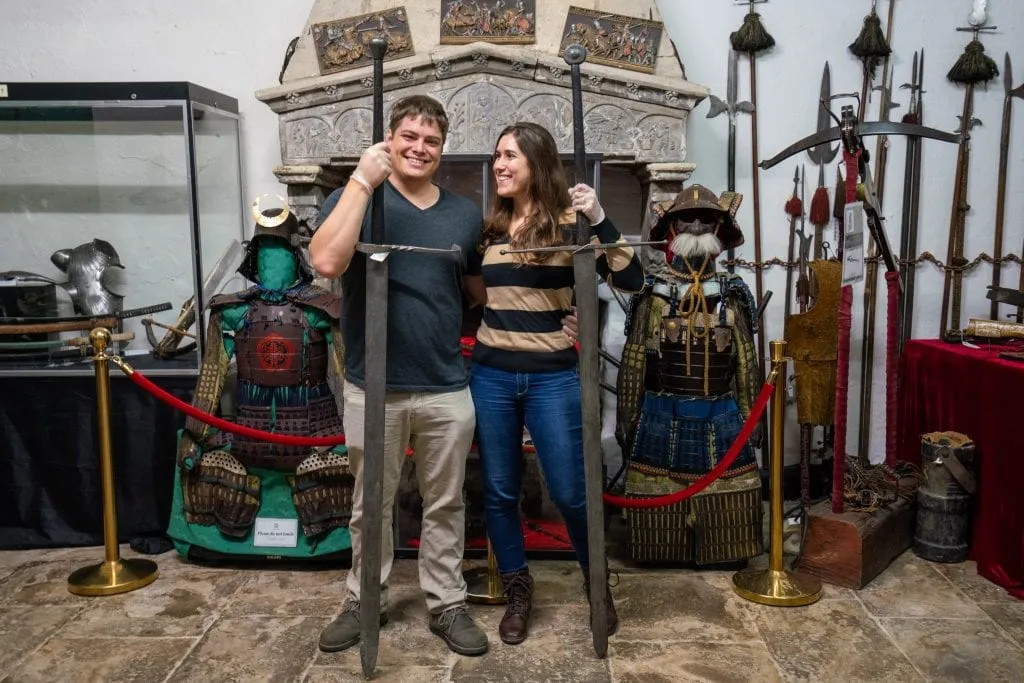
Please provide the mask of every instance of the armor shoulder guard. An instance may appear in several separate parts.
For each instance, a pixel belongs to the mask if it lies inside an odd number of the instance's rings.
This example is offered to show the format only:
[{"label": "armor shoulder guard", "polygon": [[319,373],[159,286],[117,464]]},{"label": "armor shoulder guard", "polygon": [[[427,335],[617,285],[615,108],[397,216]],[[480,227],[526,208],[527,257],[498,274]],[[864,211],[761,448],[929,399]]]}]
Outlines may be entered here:
[{"label": "armor shoulder guard", "polygon": [[309,283],[295,288],[287,294],[287,299],[299,305],[314,308],[323,312],[335,321],[341,318],[341,297],[321,287]]},{"label": "armor shoulder guard", "polygon": [[257,286],[233,293],[223,294],[218,294],[212,297],[208,305],[210,309],[222,308],[226,306],[242,303],[247,303],[257,296],[258,292]]},{"label": "armor shoulder guard", "polygon": [[757,303],[747,284],[739,275],[729,274],[720,280],[723,302],[727,302],[731,299],[739,305],[750,321],[753,334],[758,332],[758,322],[756,317],[757,309]]}]

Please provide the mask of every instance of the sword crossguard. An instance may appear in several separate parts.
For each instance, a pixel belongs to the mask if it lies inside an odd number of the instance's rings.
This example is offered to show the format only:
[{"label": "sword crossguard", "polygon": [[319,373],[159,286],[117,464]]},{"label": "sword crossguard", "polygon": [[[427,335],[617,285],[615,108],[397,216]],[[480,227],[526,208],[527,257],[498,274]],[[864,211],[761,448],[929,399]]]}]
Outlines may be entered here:
[{"label": "sword crossguard", "polygon": [[460,256],[463,250],[458,245],[454,244],[449,248],[433,248],[407,245],[379,244],[359,242],[356,245],[356,251],[370,255],[372,257],[377,256],[381,259],[385,258],[393,252],[404,252]]}]

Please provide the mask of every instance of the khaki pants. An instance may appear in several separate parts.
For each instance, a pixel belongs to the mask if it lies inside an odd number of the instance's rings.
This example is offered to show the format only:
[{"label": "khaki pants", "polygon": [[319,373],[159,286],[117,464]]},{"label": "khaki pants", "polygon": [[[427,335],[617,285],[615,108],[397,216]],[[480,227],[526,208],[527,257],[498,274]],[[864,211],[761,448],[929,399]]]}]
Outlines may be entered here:
[{"label": "khaki pants", "polygon": [[[413,449],[423,512],[418,564],[420,583],[431,614],[466,601],[466,585],[461,572],[465,539],[465,509],[463,494],[466,461],[475,429],[474,407],[468,388],[442,393],[396,393],[387,395],[385,417],[385,457],[383,481],[383,528],[381,568],[381,611],[387,610],[388,600],[387,585],[394,558],[393,509],[407,444]],[[344,386],[344,423],[350,466],[356,481],[350,530],[352,543],[352,568],[347,577],[347,588],[353,598],[359,599],[363,524],[362,493],[365,399],[365,391],[347,381]]]}]

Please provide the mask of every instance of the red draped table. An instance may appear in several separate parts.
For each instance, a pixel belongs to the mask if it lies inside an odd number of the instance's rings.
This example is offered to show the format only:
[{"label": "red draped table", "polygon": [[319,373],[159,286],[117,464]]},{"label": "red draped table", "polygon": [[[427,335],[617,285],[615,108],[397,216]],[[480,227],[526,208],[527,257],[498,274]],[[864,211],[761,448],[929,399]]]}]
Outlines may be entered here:
[{"label": "red draped table", "polygon": [[973,527],[971,555],[981,576],[1005,588],[1016,597],[1024,599],[1024,363],[997,358],[1000,351],[1021,350],[1020,346],[983,346],[977,349],[935,340],[912,340],[906,343],[900,362],[899,383],[899,458],[920,466],[921,434],[938,431],[956,431],[974,440],[981,463]]}]

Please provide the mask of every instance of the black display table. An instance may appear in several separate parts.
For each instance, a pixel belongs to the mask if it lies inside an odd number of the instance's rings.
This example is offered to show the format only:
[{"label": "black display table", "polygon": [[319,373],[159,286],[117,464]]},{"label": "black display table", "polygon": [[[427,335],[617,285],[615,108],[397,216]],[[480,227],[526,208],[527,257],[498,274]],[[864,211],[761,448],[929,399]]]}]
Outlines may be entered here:
[{"label": "black display table", "polygon": [[[95,382],[93,376],[0,376],[0,549],[46,548],[103,544],[100,463],[96,425]],[[161,536],[167,528],[172,496],[177,431],[184,425],[185,416],[138,388],[115,367],[111,367],[111,423],[120,543],[147,536]],[[190,402],[196,379],[193,375],[155,376],[147,370],[196,367],[194,356],[169,363],[142,356],[127,359],[169,393]]]}]

